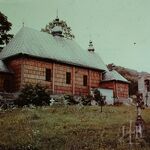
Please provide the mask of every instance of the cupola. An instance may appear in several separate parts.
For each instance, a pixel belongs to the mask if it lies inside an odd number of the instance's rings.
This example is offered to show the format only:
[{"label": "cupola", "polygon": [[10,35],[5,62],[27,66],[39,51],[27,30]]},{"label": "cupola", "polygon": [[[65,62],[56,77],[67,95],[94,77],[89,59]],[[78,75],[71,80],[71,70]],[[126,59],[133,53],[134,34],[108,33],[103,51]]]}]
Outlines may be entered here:
[{"label": "cupola", "polygon": [[94,52],[95,49],[94,49],[92,41],[90,39],[89,44],[88,51],[90,52]]},{"label": "cupola", "polygon": [[58,36],[63,37],[62,33],[63,31],[61,26],[60,25],[59,19],[58,16],[57,16],[54,22],[55,24],[56,25],[52,28],[51,32],[53,36]]}]

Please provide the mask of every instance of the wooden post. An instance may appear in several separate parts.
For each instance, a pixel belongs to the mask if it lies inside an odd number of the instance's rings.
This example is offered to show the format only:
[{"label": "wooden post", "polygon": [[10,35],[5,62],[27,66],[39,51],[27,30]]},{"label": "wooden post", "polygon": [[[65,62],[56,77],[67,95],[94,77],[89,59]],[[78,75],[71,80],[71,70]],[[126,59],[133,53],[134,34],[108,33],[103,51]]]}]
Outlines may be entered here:
[{"label": "wooden post", "polygon": [[52,80],[52,91],[54,95],[55,89],[55,63],[53,63],[52,68],[53,69],[52,76],[53,77]]},{"label": "wooden post", "polygon": [[20,64],[21,66],[21,81],[19,89],[21,89],[23,86],[25,81],[24,80],[24,65],[25,59],[21,59],[22,63]]},{"label": "wooden post", "polygon": [[117,82],[115,80],[115,90],[117,101],[118,99],[118,94],[117,90],[118,90],[117,86]]},{"label": "wooden post", "polygon": [[89,93],[90,95],[91,87],[91,71],[89,69],[88,73],[89,77],[88,85],[89,83]]},{"label": "wooden post", "polygon": [[113,95],[114,99],[114,105],[117,99],[117,92],[115,91],[117,91],[116,87],[116,83],[117,82],[113,81],[113,87],[114,97]]},{"label": "wooden post", "polygon": [[126,136],[125,135],[125,126],[122,126],[122,137]]},{"label": "wooden post", "polygon": [[75,92],[75,67],[72,67],[72,93],[74,96]]},{"label": "wooden post", "polygon": [[130,124],[129,133],[129,149],[131,150],[132,146],[132,120],[130,120]]}]

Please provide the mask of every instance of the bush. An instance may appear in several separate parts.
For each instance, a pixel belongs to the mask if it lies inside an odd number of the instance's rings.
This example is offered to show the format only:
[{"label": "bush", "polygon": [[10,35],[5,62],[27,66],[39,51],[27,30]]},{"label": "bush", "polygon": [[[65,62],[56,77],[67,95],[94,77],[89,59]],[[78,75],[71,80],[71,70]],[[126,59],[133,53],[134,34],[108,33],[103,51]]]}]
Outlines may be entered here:
[{"label": "bush", "polygon": [[91,104],[92,98],[93,100],[92,96],[88,95],[86,96],[82,96],[81,103],[85,106],[90,106]]},{"label": "bush", "polygon": [[75,105],[80,103],[81,104],[85,106],[86,106],[89,105],[87,106],[91,105],[91,103],[92,97],[90,95],[86,96],[79,96],[65,95],[64,97],[67,102],[68,105]]},{"label": "bush", "polygon": [[78,98],[80,97],[77,98],[71,95],[65,95],[64,97],[67,102],[68,105],[75,105],[79,103],[79,102]]},{"label": "bush", "polygon": [[31,104],[36,106],[49,105],[50,101],[50,92],[46,89],[47,88],[42,86],[38,84],[37,84],[34,86],[30,84],[26,84],[28,85],[24,85],[26,86],[22,89],[20,94],[15,102],[15,104],[21,107],[25,106],[25,105],[29,106]]},{"label": "bush", "polygon": [[105,99],[106,101],[106,97],[102,95],[98,89],[95,89],[94,92],[94,98],[97,103],[101,106],[104,106],[106,103]]},{"label": "bush", "polygon": [[53,98],[53,103],[51,100],[51,106],[58,106],[56,107],[60,106],[68,105],[66,103],[65,105],[65,100],[64,95],[54,95],[50,98]]}]

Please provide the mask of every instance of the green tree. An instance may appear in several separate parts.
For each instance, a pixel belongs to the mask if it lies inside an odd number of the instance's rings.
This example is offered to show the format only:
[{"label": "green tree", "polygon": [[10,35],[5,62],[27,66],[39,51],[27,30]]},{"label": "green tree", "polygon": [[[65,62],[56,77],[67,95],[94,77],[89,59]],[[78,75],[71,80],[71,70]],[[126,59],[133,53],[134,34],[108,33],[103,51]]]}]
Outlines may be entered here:
[{"label": "green tree", "polygon": [[10,41],[13,36],[14,35],[7,33],[11,30],[12,24],[12,23],[7,20],[7,16],[5,16],[1,11],[0,14],[0,50]]},{"label": "green tree", "polygon": [[97,100],[97,102],[101,107],[101,113],[102,111],[102,107],[106,104],[105,101],[105,96],[102,95],[98,89],[95,89],[94,92],[94,98],[96,102]]},{"label": "green tree", "polygon": [[132,79],[128,80],[130,81],[129,88],[129,95],[136,95],[136,94],[138,91],[138,81],[134,80],[130,80]]},{"label": "green tree", "polygon": [[36,106],[49,105],[50,101],[50,91],[48,91],[48,89],[39,84],[36,84],[35,86],[31,84],[27,84],[21,91],[16,101],[15,100],[15,105],[17,105],[21,107],[26,106],[24,105],[29,106],[31,104]]},{"label": "green tree", "polygon": [[76,37],[71,33],[72,31],[71,27],[68,26],[66,22],[67,21],[59,20],[58,16],[56,19],[51,22],[49,22],[49,24],[44,27],[46,28],[42,29],[41,30],[41,31],[46,32],[50,34],[52,34],[52,29],[57,25],[61,27],[62,27],[62,33],[63,37],[64,37],[68,39],[73,39]]}]

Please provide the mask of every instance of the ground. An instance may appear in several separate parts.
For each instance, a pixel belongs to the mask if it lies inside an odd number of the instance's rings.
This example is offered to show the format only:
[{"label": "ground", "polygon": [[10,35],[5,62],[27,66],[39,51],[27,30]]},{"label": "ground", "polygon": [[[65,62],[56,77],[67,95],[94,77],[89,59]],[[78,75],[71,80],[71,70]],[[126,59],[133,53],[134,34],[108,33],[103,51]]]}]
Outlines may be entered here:
[{"label": "ground", "polygon": [[[136,114],[135,106],[104,106],[102,114],[100,111],[100,107],[96,106],[95,107],[91,106],[87,107],[73,106],[60,107],[56,107],[40,107],[35,109],[27,108],[20,108],[12,110],[2,111],[0,113],[0,149],[23,150],[28,150],[32,149],[39,150],[104,150],[108,150],[112,149],[119,150],[125,150],[129,148],[128,139],[128,134],[125,140],[121,139],[122,130],[122,126],[125,125],[128,131],[129,124],[129,120],[133,120],[133,127]],[[150,128],[149,129],[150,121],[150,116],[149,118],[150,109],[144,109],[142,115],[145,122],[145,127],[146,131],[144,137],[139,144],[134,145],[131,147],[138,149],[149,149],[150,142],[149,138]]]}]

